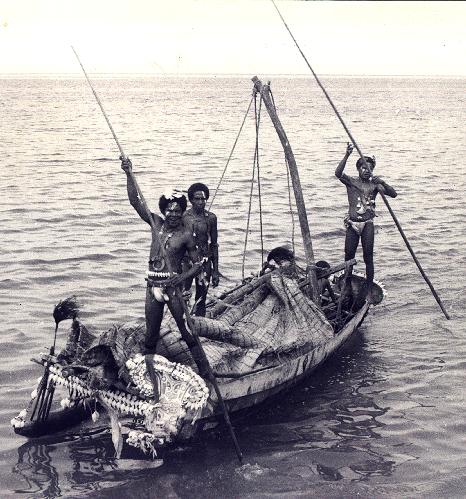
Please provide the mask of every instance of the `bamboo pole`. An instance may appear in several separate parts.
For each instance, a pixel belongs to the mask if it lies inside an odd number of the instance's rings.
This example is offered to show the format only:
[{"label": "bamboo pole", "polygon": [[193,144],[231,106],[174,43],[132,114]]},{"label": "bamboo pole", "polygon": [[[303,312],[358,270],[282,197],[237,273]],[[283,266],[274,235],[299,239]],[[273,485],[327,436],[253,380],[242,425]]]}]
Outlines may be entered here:
[{"label": "bamboo pole", "polygon": [[429,278],[423,269],[410,244],[404,232],[384,193],[379,190],[380,194],[390,213],[404,241],[407,248],[426,283],[427,283],[434,297],[445,316],[450,321],[450,317],[445,308],[439,296],[433,286]]},{"label": "bamboo pole", "polygon": [[[283,23],[307,65],[324,94],[346,132],[361,158],[367,169],[369,167],[362,152],[340,114],[329,95],[311,66],[292,33],[278,8],[273,0],[271,1]],[[422,276],[428,285],[433,295],[441,309],[447,319],[451,319],[446,311],[437,293],[422,267],[406,237],[403,230],[394,213],[384,193],[379,189],[380,194],[392,217],[402,237]]]},{"label": "bamboo pole", "polygon": [[255,75],[252,79],[256,91],[260,94],[281,142],[289,167],[290,175],[294,192],[303,241],[304,247],[308,278],[309,278],[309,293],[312,300],[316,302],[318,298],[318,289],[312,241],[309,226],[301,185],[295,158],[285,132],[276,112],[270,96],[270,90],[268,85],[263,85],[261,81]]},{"label": "bamboo pole", "polygon": [[[174,286],[175,294],[182,304],[186,321],[200,354],[202,362],[207,372],[207,377],[214,388],[228,428],[240,463],[242,463],[242,455],[237,438],[230,420],[228,410],[222,396],[216,379],[196,331],[186,303],[178,287]],[[73,46],[72,49],[84,73],[88,83],[106,120],[109,127],[120,152],[121,159],[127,158],[120,144],[101,102]],[[153,235],[160,245],[159,234],[157,230],[151,213],[139,187],[131,169],[129,173],[133,181],[150,223]],[[165,260],[169,273],[173,275],[173,270],[170,262],[167,257]]]}]

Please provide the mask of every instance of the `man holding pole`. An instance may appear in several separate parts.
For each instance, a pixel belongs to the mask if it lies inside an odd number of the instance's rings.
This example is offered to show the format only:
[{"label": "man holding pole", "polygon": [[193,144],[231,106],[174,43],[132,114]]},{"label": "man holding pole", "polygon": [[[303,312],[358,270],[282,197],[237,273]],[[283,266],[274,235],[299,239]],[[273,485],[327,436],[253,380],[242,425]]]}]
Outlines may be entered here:
[{"label": "man holding pole", "polygon": [[[373,170],[375,166],[375,158],[366,157],[364,162],[361,157],[355,162],[359,174],[358,177],[352,177],[343,173],[347,161],[353,150],[353,145],[348,142],[346,153],[336,169],[335,174],[338,179],[346,185],[349,205],[349,212],[344,221],[346,227],[345,250],[345,261],[354,259],[360,239],[362,244],[363,256],[366,267],[366,285],[358,299],[364,299],[370,290],[374,277],[373,253],[374,245],[374,225],[373,220],[376,215],[375,210],[375,198],[379,192],[394,198],[398,195],[396,191],[379,177],[373,176]],[[347,279],[351,273],[351,266],[347,271]]]},{"label": "man holding pole", "polygon": [[[179,271],[181,262],[177,251],[168,250],[165,247],[171,237],[167,235],[165,242],[158,236],[157,227],[164,228],[164,220],[150,212],[143,195],[132,172],[132,165],[124,152],[100,100],[76,52],[73,47],[71,47],[80,65],[111,132],[120,152],[123,170],[127,173],[128,196],[133,199],[134,205],[142,218],[150,224],[152,236],[151,255],[157,256],[156,262],[160,264],[161,270],[165,269],[172,280],[164,283],[166,287],[160,287],[158,292],[153,292],[154,298],[161,293],[163,298],[167,295],[169,304],[174,305],[171,309],[181,333],[191,351],[199,369],[199,374],[209,380],[214,389],[237,454],[240,464],[242,464],[242,454],[232,425],[229,416],[228,410],[224,401],[217,382],[196,332],[191,328],[192,335],[188,333],[183,317],[183,312],[190,328],[192,324],[187,307],[177,286],[180,282],[189,277],[193,277],[202,268],[202,262],[197,261],[193,251],[193,242],[188,239],[176,238],[193,256],[195,264],[187,275],[181,276],[172,275],[172,258],[174,262],[174,268]],[[170,223],[166,225],[167,229],[179,229],[179,221],[187,203],[173,197],[161,196],[159,206],[162,212],[172,211],[173,216]],[[154,396],[158,396],[156,374],[149,353],[146,357],[146,364],[154,389]],[[156,324],[163,315],[163,308],[158,307],[155,311],[156,319],[152,324]],[[152,326],[147,331],[148,339],[151,333],[159,334],[159,330]],[[176,302],[169,297],[164,291],[169,291],[169,286],[173,291],[172,296],[177,298]],[[154,285],[153,289],[159,287]],[[178,209],[175,204],[179,205]]]},{"label": "man holding pole", "polygon": [[[159,208],[165,219],[147,210],[140,198],[132,173],[132,164],[129,158],[123,157],[121,166],[127,175],[127,192],[130,203],[142,219],[153,227],[147,281],[145,312],[146,320],[145,354],[153,354],[156,350],[165,305],[166,303],[175,321],[183,339],[187,343],[202,376],[205,372],[202,357],[198,352],[199,348],[186,326],[184,315],[184,305],[181,301],[181,294],[176,289],[187,279],[191,278],[201,272],[203,263],[197,250],[195,241],[190,231],[183,225],[182,216],[187,206],[187,201],[184,195],[175,193],[165,194],[159,198]],[[182,273],[182,261],[186,254],[193,264],[187,272]],[[152,219],[149,219],[149,212]]]}]

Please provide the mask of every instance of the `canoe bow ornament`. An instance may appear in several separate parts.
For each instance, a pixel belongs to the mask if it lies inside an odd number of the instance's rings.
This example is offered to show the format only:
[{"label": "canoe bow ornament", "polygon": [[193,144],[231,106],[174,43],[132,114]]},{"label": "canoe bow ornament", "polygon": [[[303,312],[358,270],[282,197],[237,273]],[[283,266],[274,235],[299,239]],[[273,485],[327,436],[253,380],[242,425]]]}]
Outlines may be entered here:
[{"label": "canoe bow ornament", "polygon": [[[89,381],[89,371],[84,376],[73,372],[72,365],[64,366],[57,362],[49,365],[50,383],[62,386],[68,390],[68,395],[59,402],[62,408],[75,406],[84,402],[93,408],[92,419],[95,423],[99,418],[99,412],[94,408],[98,405],[104,407],[111,416],[128,416],[132,418],[124,428],[117,418],[117,424],[112,424],[112,439],[115,445],[116,457],[120,457],[121,446],[115,443],[122,441],[121,430],[126,432],[126,443],[156,457],[157,449],[173,441],[178,435],[184,425],[193,425],[200,416],[209,399],[209,390],[204,380],[189,367],[171,362],[159,355],[154,355],[152,361],[158,380],[160,397],[157,401],[152,398],[154,392],[147,369],[145,356],[137,354],[128,359],[125,366],[127,377],[131,384],[133,394],[113,387],[95,389]],[[25,426],[32,406],[39,394],[39,390],[35,389],[31,394],[31,401],[27,409],[23,409],[16,417],[11,420],[11,424],[16,430]],[[43,355],[42,362],[50,362],[50,356]],[[38,378],[38,387],[43,379]],[[115,431],[120,434],[114,438]]]}]

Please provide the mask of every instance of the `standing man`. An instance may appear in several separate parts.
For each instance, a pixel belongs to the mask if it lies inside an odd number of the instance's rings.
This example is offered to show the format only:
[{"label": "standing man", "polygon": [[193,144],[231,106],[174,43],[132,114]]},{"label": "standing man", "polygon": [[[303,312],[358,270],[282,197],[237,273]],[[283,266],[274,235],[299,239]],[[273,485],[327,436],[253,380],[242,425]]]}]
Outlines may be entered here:
[{"label": "standing man", "polygon": [[[376,215],[375,210],[375,199],[379,191],[393,198],[397,197],[397,192],[379,177],[373,176],[373,172],[376,162],[374,157],[365,157],[365,164],[361,157],[356,161],[356,167],[358,171],[358,177],[352,177],[343,173],[347,161],[353,150],[353,145],[348,143],[346,152],[335,171],[335,175],[342,183],[346,185],[349,205],[349,212],[345,218],[344,223],[346,227],[345,250],[345,261],[354,259],[360,239],[362,244],[363,256],[366,268],[366,285],[361,298],[365,298],[371,287],[374,277],[373,251],[374,247],[374,225],[373,220]],[[347,278],[351,273],[351,268],[349,268]]]},{"label": "standing man", "polygon": [[[211,212],[205,209],[206,203],[209,197],[209,189],[204,183],[193,183],[188,190],[188,198],[193,208],[187,210],[183,216],[184,225],[189,229],[195,241],[201,256],[205,261],[203,268],[203,272],[195,278],[196,291],[195,294],[195,315],[201,316],[205,316],[206,308],[206,298],[210,281],[214,289],[219,283],[218,258],[218,246],[217,217]],[[185,289],[189,291],[192,281],[186,281]]]},{"label": "standing man", "polygon": [[[186,279],[191,278],[201,272],[203,264],[191,232],[184,227],[182,217],[187,205],[186,196],[174,193],[168,196],[162,195],[159,200],[159,207],[166,220],[156,214],[151,213],[155,230],[152,231],[152,241],[150,250],[145,309],[146,323],[145,350],[146,355],[155,353],[165,306],[166,303],[175,321],[183,339],[187,344],[199,368],[199,373],[203,373],[201,357],[194,339],[186,327],[184,315],[184,307],[179,294],[175,292]],[[122,158],[121,166],[127,175],[127,192],[130,203],[142,219],[150,224],[149,215],[140,198],[131,174],[132,164],[129,158]],[[188,272],[182,273],[182,260],[187,254],[192,264]]]}]

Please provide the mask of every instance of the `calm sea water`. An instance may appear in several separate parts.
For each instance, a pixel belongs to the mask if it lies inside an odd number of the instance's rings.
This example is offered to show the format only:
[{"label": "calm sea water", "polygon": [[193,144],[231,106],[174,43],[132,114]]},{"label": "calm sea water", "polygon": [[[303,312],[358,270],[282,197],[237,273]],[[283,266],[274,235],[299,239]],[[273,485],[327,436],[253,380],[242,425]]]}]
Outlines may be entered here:
[{"label": "calm sea water", "polygon": [[[391,204],[417,254],[453,319],[446,321],[422,279],[381,200],[376,239],[376,277],[386,285],[387,297],[365,322],[356,341],[292,391],[235,420],[246,463],[239,467],[227,433],[207,434],[198,444],[170,453],[164,461],[112,460],[112,439],[102,423],[38,441],[28,441],[14,434],[8,422],[25,404],[41,369],[28,359],[51,345],[53,334],[52,308],[58,300],[75,293],[84,305],[82,320],[102,330],[118,322],[142,321],[144,312],[144,275],[151,233],[128,204],[116,146],[84,78],[22,79],[0,79],[2,171],[0,183],[1,264],[0,477],[2,498],[16,494],[28,497],[298,497],[462,497],[466,496],[465,341],[466,215],[463,198],[466,193],[465,79],[420,79],[322,78],[362,150],[377,157],[377,171],[400,192]],[[126,153],[133,159],[134,169],[146,199],[155,211],[159,194],[170,186],[185,188],[200,179],[215,189],[248,105],[252,89],[249,78],[141,78],[96,78],[94,83]],[[277,107],[300,168],[316,257],[335,263],[342,261],[346,192],[332,174],[346,147],[345,134],[317,85],[309,78],[273,78],[272,87]],[[254,121],[251,113],[212,208],[219,218],[222,286],[229,286],[240,277],[254,149]],[[292,230],[283,152],[266,112],[261,116],[260,159],[265,249],[290,241]],[[260,267],[259,218],[254,215],[247,253],[246,274]],[[348,173],[355,173],[353,156],[348,163]],[[65,340],[65,329],[60,330],[59,347]],[[253,212],[257,215],[258,197],[253,198]]]}]

